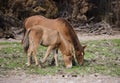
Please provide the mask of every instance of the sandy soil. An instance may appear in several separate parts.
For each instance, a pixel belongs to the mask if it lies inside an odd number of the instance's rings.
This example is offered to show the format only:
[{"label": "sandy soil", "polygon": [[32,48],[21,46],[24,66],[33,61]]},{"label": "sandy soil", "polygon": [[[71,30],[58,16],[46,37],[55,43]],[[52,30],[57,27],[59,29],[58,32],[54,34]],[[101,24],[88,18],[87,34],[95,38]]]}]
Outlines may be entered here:
[{"label": "sandy soil", "polygon": [[[85,34],[77,33],[79,40],[82,41],[95,40],[102,40],[107,39],[105,40],[110,39],[120,39],[120,34],[112,35],[91,35]],[[2,38],[1,40],[0,38],[0,42],[6,42],[4,41],[9,42],[21,42],[21,38],[14,40],[16,39],[6,39]]]},{"label": "sandy soil", "polygon": [[[47,76],[42,76],[34,74],[35,75],[30,74],[30,75],[23,72],[24,71],[19,71],[19,74],[17,70],[17,74],[15,71],[11,71],[7,76],[4,76],[0,75],[0,83],[120,83],[120,77],[102,76],[104,75],[94,74],[86,76],[81,76],[63,75]],[[79,36],[80,41],[97,40],[108,39],[120,39],[120,35],[104,35],[92,36],[84,34],[82,34],[82,35],[78,33],[78,38]],[[17,41],[15,42],[20,42],[20,40],[15,40],[11,39],[7,40],[3,39],[0,39],[0,42],[5,42],[5,41],[10,42]],[[0,48],[2,48],[1,45]]]},{"label": "sandy soil", "polygon": [[107,39],[105,40],[112,39],[120,39],[120,34],[118,35],[95,35],[97,36],[93,35],[88,35],[84,34],[82,35],[78,33],[78,37],[80,41],[84,41],[93,40],[102,40]]},{"label": "sandy soil", "polygon": [[105,76],[97,74],[87,75],[89,76],[85,75],[87,76],[82,76],[66,75],[62,75],[48,76],[44,76],[33,74],[34,75],[30,74],[30,75],[23,72],[24,71],[19,71],[19,73],[17,72],[18,73],[14,72],[11,72],[9,75],[5,76],[0,76],[0,83],[120,83],[120,78],[118,77]]}]

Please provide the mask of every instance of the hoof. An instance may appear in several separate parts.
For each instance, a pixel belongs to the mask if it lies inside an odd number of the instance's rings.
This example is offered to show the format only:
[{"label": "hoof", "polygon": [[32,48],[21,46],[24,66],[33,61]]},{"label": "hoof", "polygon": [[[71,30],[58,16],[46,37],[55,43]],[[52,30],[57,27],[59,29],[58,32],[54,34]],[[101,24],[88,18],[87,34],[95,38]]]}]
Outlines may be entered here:
[{"label": "hoof", "polygon": [[54,66],[58,67],[60,65],[57,64]]},{"label": "hoof", "polygon": [[42,68],[42,65],[38,64],[35,66]]},{"label": "hoof", "polygon": [[41,63],[43,62],[39,61],[38,64],[35,65],[41,68],[43,68],[43,65]]},{"label": "hoof", "polygon": [[44,64],[44,63],[47,61],[43,60],[40,62]]},{"label": "hoof", "polygon": [[32,64],[27,63],[26,64],[28,67]]}]

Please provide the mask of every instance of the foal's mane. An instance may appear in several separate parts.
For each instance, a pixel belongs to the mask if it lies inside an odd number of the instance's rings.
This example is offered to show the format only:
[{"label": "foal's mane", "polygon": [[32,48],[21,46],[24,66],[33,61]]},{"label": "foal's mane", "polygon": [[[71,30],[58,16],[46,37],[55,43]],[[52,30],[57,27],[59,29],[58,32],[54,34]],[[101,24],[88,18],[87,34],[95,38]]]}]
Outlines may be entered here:
[{"label": "foal's mane", "polygon": [[78,51],[78,50],[82,50],[82,45],[81,45],[77,36],[74,30],[73,31],[73,27],[69,24],[71,23],[68,23],[68,21],[64,19],[60,18],[57,19],[64,24],[65,24],[65,27],[69,29],[68,30],[70,36],[72,40],[73,46],[74,44],[74,49]]}]

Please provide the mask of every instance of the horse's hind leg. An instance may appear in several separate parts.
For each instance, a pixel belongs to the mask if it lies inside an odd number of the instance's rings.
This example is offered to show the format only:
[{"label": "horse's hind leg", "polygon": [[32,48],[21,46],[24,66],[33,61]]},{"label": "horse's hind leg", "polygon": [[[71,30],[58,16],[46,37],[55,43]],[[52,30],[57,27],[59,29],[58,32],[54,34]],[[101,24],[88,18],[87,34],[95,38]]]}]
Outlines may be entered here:
[{"label": "horse's hind leg", "polygon": [[31,56],[32,52],[29,47],[27,55],[28,59],[28,62],[26,63],[28,67],[29,66],[31,65]]},{"label": "horse's hind leg", "polygon": [[39,63],[39,62],[37,58],[37,50],[39,46],[39,42],[34,36],[34,34],[31,38],[30,43],[30,48],[32,49],[30,49],[32,52],[33,58],[34,56],[35,63],[38,67]]},{"label": "horse's hind leg", "polygon": [[33,53],[35,61],[35,63],[38,67],[39,64],[39,61],[38,60],[36,51],[33,52]]},{"label": "horse's hind leg", "polygon": [[42,61],[42,63],[45,63],[47,58],[49,55],[51,51],[54,47],[55,46],[49,46],[45,55]]},{"label": "horse's hind leg", "polygon": [[[33,49],[33,55],[35,60],[35,63],[37,66],[40,65],[37,57],[37,51],[39,44],[36,44],[36,46],[34,46],[34,49]],[[35,45],[35,44],[34,44]]]}]

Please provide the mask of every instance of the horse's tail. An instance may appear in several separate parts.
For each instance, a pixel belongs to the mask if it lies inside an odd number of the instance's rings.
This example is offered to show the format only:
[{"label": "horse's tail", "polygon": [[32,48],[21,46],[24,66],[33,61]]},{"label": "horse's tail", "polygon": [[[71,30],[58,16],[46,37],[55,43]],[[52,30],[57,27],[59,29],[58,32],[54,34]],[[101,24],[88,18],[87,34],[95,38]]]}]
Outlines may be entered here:
[{"label": "horse's tail", "polygon": [[28,29],[25,34],[23,41],[23,45],[25,53],[27,53],[27,52],[29,48],[29,34],[31,30],[29,29]]},{"label": "horse's tail", "polygon": [[25,34],[27,30],[26,31],[25,24],[27,19],[25,19],[24,22],[23,22],[21,27],[23,28],[23,37],[21,41],[22,45],[23,43],[23,39],[24,41]]}]

